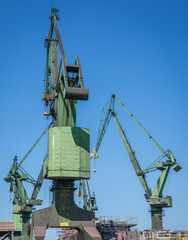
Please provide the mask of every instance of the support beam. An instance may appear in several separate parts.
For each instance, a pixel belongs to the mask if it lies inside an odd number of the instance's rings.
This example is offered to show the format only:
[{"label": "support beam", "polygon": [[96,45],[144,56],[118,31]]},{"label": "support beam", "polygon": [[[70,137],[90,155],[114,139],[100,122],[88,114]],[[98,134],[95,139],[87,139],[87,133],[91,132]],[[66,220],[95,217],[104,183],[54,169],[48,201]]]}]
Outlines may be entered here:
[{"label": "support beam", "polygon": [[155,230],[159,230],[163,229],[162,218],[162,208],[151,208],[151,213],[152,229]]}]

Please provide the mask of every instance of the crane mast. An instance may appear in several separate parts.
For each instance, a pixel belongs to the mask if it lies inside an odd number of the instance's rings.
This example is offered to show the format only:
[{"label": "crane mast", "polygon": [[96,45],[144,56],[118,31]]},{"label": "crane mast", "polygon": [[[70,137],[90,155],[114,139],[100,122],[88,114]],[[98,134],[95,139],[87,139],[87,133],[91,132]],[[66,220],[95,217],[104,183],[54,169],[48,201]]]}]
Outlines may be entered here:
[{"label": "crane mast", "polygon": [[[171,167],[177,172],[182,169],[177,163],[175,158],[170,150],[164,151],[163,149],[148,132],[133,115],[115,95],[112,95],[111,99],[106,103],[102,109],[100,122],[95,151],[95,153],[91,156],[97,159],[98,155],[97,153],[102,141],[112,116],[113,116],[115,122],[124,144],[127,151],[132,164],[138,178],[145,192],[145,197],[151,208],[151,215],[152,229],[163,229],[162,216],[162,209],[168,207],[172,207],[172,198],[169,196],[163,197],[162,193],[167,179],[167,177]],[[120,123],[114,110],[114,106],[115,98],[138,125],[160,150],[163,154],[146,168],[147,169],[142,170],[127,138],[125,132],[122,127]],[[162,171],[154,188],[153,192],[151,192],[145,177],[147,173],[152,172],[158,170]],[[165,156],[167,159],[166,161],[162,161]]]},{"label": "crane mast", "polygon": [[[52,117],[52,126],[48,132],[48,153],[43,165],[42,175],[44,179],[52,180],[52,185],[51,190],[53,194],[53,198],[52,205],[48,208],[35,211],[32,215],[31,235],[37,240],[44,239],[47,228],[73,228],[78,230],[78,239],[86,239],[90,240],[94,239],[98,240],[102,239],[95,226],[95,216],[94,212],[79,208],[74,201],[75,181],[79,180],[82,181],[90,178],[90,130],[76,126],[77,108],[77,100],[88,100],[89,90],[85,88],[79,56],[76,56],[75,65],[68,64],[58,24],[58,9],[53,8],[51,18],[50,16],[51,24],[48,36],[45,40],[45,45],[47,49],[46,70],[46,75],[45,79],[46,85],[43,100],[46,108],[44,114],[47,118]],[[58,59],[58,46],[61,57]],[[42,235],[38,230],[41,229]]]}]

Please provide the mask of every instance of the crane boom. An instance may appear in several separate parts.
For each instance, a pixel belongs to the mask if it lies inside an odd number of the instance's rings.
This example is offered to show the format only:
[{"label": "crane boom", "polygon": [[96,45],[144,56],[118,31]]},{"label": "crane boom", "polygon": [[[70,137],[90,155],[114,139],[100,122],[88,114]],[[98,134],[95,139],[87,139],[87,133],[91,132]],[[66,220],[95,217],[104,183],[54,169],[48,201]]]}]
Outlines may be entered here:
[{"label": "crane boom", "polygon": [[37,180],[34,186],[34,189],[32,193],[31,199],[36,199],[40,190],[41,187],[44,179],[43,174],[43,165],[42,167]]},{"label": "crane boom", "polygon": [[[101,111],[101,114],[100,123],[103,123],[99,125],[99,129],[98,132],[96,145],[95,150],[97,152],[99,148],[104,136],[106,132],[107,128],[112,116],[111,113],[111,109],[114,109],[114,98],[112,97],[104,106]],[[103,120],[103,115],[104,111],[107,111],[105,115],[105,117]],[[106,107],[109,103],[109,106],[106,110]]]},{"label": "crane boom", "polygon": [[119,99],[115,94],[114,96],[121,105],[133,119],[145,133],[153,142],[161,151],[165,156],[166,154],[166,152],[164,150],[157,142],[149,133],[142,125],[134,116],[125,106]]},{"label": "crane boom", "polygon": [[130,159],[137,175],[139,180],[143,187],[146,194],[146,198],[149,199],[150,195],[151,195],[150,190],[146,181],[145,176],[143,173],[139,164],[131,147],[125,134],[125,133],[122,128],[115,112],[111,111],[111,112],[116,124],[122,139],[128,153]]}]

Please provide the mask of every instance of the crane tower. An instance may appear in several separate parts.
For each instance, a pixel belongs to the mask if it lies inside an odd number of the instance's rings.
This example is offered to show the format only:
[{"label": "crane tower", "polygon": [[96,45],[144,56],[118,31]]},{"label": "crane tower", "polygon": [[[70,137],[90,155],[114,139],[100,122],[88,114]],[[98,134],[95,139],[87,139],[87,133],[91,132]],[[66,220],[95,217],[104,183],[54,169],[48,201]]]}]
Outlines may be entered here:
[{"label": "crane tower", "polygon": [[[52,185],[51,190],[53,194],[53,201],[50,207],[33,212],[32,216],[31,233],[31,239],[39,240],[44,239],[47,228],[72,228],[78,230],[78,239],[102,239],[95,226],[95,216],[93,212],[82,209],[77,206],[74,201],[74,194],[75,188],[74,184],[75,180],[90,179],[90,130],[76,126],[77,106],[77,100],[88,100],[89,89],[85,88],[82,73],[79,57],[77,56],[74,65],[68,65],[58,25],[59,18],[57,14],[59,10],[52,8],[51,24],[48,36],[45,40],[45,45],[47,49],[46,72],[46,89],[43,98],[46,108],[44,115],[47,117],[52,116],[52,126],[48,132],[48,154],[43,163],[42,174],[44,178],[52,180]],[[58,60],[58,45],[61,56]]]}]

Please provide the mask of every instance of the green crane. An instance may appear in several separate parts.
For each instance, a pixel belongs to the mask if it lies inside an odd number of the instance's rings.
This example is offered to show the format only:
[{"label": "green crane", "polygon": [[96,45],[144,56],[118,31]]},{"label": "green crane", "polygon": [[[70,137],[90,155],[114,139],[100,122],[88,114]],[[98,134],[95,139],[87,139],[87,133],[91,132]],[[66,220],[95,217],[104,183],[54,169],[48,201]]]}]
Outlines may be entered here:
[{"label": "green crane", "polygon": [[[38,200],[37,197],[43,182],[43,174],[42,176],[43,169],[41,170],[37,180],[34,180],[32,176],[21,166],[44,135],[48,130],[51,125],[52,124],[50,124],[41,135],[21,161],[22,162],[18,163],[17,158],[17,156],[14,157],[14,160],[12,165],[8,174],[4,179],[6,182],[10,183],[10,187],[9,191],[14,192],[13,203],[13,209],[12,220],[14,221],[15,227],[14,235],[13,239],[16,240],[25,240],[29,239],[30,233],[30,220],[33,209],[33,206],[40,205],[42,204],[42,200]],[[24,186],[23,182],[31,183],[34,187],[31,198],[29,198],[26,190]]]},{"label": "green crane", "polygon": [[[98,209],[96,201],[95,192],[93,192],[92,196],[91,194],[89,185],[88,180],[81,180],[83,181],[79,181],[79,188],[78,195],[80,198],[83,194],[83,208],[89,211],[97,211]],[[86,189],[87,187],[87,191]]]},{"label": "green crane", "polygon": [[[167,178],[169,171],[172,166],[177,173],[181,168],[177,163],[175,158],[170,150],[164,151],[163,149],[154,139],[148,132],[136,119],[133,115],[115,95],[112,95],[111,99],[106,103],[102,109],[101,113],[101,117],[97,139],[95,151],[92,157],[96,158],[98,157],[97,153],[106,131],[112,116],[114,119],[128,154],[137,176],[145,192],[145,197],[147,201],[150,204],[151,210],[152,229],[163,229],[162,218],[162,209],[168,207],[172,207],[172,198],[169,196],[163,197],[163,191]],[[146,169],[142,170],[137,160],[129,142],[121,125],[114,110],[114,106],[115,98],[138,125],[160,150],[162,153],[162,155],[149,165]],[[149,187],[146,180],[146,174],[158,170],[162,171],[152,193]],[[163,160],[166,158],[166,161]]]},{"label": "green crane", "polygon": [[52,180],[52,185],[51,190],[53,194],[53,198],[52,205],[48,208],[35,211],[32,215],[31,234],[31,239],[41,240],[45,238],[47,228],[73,228],[78,230],[78,239],[82,240],[91,239],[100,240],[101,237],[95,226],[95,216],[94,212],[79,208],[74,201],[75,181],[80,180],[86,180],[90,178],[90,130],[76,126],[77,108],[77,100],[88,100],[89,90],[84,85],[82,71],[80,61],[77,55],[74,65],[68,64],[58,24],[58,9],[53,8],[50,18],[51,24],[48,36],[45,40],[45,45],[47,49],[46,70],[46,75],[45,80],[46,86],[43,98],[46,107],[44,114],[47,119],[52,117],[52,126],[49,130],[48,135],[48,154],[43,164],[43,170],[42,174],[45,179]]}]

